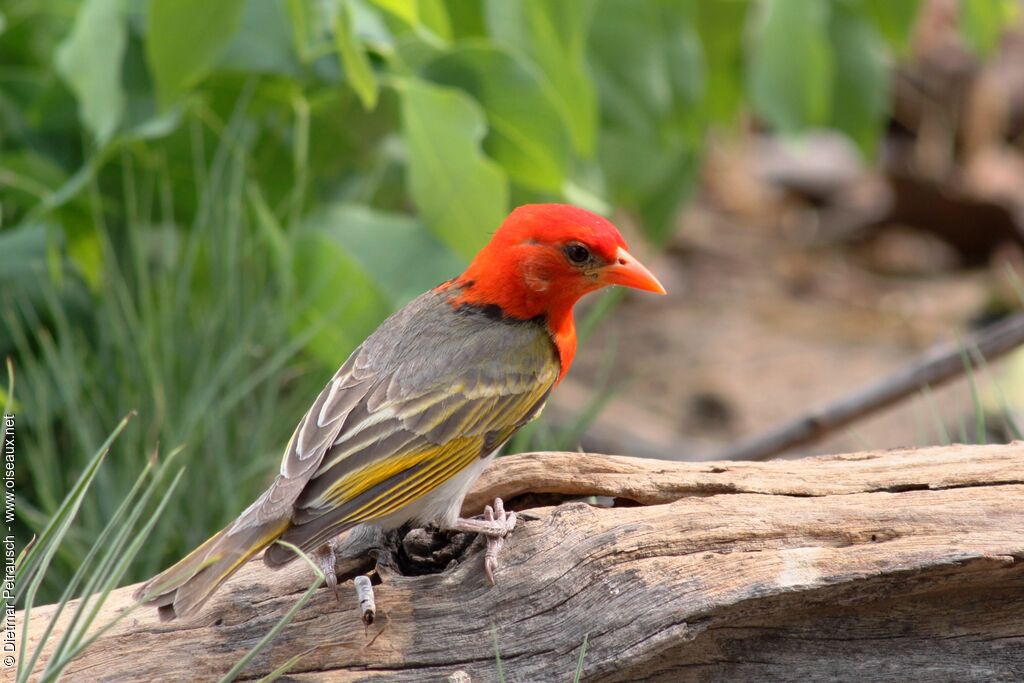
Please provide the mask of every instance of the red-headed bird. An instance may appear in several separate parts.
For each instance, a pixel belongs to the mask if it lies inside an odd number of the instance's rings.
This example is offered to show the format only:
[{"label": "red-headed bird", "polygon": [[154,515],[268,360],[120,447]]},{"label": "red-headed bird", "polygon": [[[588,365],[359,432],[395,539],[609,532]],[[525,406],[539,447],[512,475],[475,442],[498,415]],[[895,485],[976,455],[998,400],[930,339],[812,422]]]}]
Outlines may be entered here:
[{"label": "red-headed bird", "polygon": [[521,427],[539,415],[548,396],[569,369],[577,347],[572,308],[583,295],[612,284],[665,294],[663,286],[629,252],[620,232],[607,220],[577,207],[543,203],[516,208],[461,275],[416,298],[381,324],[353,353],[324,388],[297,427],[288,444],[276,480],[237,520],[139,590],[139,599],[159,607],[165,619],[193,614],[234,571],[265,547],[264,562],[274,569],[296,558],[294,552],[273,541],[281,539],[309,552],[321,549],[336,535],[363,523],[393,530],[409,521],[503,537],[515,523],[514,513],[498,515],[497,521],[459,518],[465,494],[502,445]]}]

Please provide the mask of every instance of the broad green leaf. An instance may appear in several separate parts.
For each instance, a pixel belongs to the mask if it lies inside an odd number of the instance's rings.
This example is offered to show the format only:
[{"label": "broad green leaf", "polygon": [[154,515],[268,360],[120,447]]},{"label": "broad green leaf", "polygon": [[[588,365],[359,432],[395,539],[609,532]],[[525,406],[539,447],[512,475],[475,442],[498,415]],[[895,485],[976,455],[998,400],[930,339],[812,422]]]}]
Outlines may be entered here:
[{"label": "broad green leaf", "polygon": [[295,54],[286,6],[282,2],[261,0],[246,0],[238,28],[218,62],[218,68],[248,72],[279,74],[297,78],[301,75],[301,67]]},{"label": "broad green leaf", "polygon": [[387,11],[406,22],[410,26],[418,25],[420,21],[418,3],[414,0],[369,0],[375,5]]},{"label": "broad green leaf", "polygon": [[693,190],[699,166],[699,149],[697,145],[684,140],[675,140],[668,149],[659,139],[626,131],[605,131],[600,140],[599,157],[616,204],[637,212],[647,237],[662,244],[672,235],[678,210]]},{"label": "broad green leaf", "polygon": [[165,107],[177,100],[208,73],[229,43],[239,23],[245,0],[152,0],[149,6],[146,29],[146,50],[149,67],[156,83],[161,105]]},{"label": "broad green leaf", "polygon": [[464,258],[472,257],[504,219],[508,206],[508,188],[506,175],[496,163],[482,154],[479,144],[486,132],[485,117],[474,100],[460,91],[412,79],[401,82],[400,88],[403,137],[407,148],[411,194],[425,221],[440,239]]},{"label": "broad green leaf", "polygon": [[668,73],[672,91],[672,125],[678,129],[685,129],[689,135],[696,136],[703,132],[702,114],[699,109],[706,90],[705,62],[701,42],[697,29],[696,8],[700,4],[695,0],[682,2],[668,2],[661,9],[662,20],[659,38],[665,46],[666,59],[673,66]]},{"label": "broad green leaf", "polygon": [[656,136],[658,132],[653,127],[669,116],[673,105],[673,93],[670,70],[677,66],[669,62],[666,46],[660,34],[661,14],[653,3],[636,3],[629,0],[610,0],[600,3],[594,19],[589,43],[591,69],[599,92],[603,118],[617,127]]},{"label": "broad green leaf", "polygon": [[293,271],[296,279],[297,300],[289,309],[295,314],[290,325],[297,336],[310,329],[315,330],[307,348],[316,357],[328,366],[335,366],[341,363],[356,346],[363,341],[390,312],[388,300],[377,287],[375,280],[348,252],[344,245],[330,232],[319,231],[305,233],[295,242]]},{"label": "broad green leaf", "polygon": [[639,4],[626,0],[604,0],[596,14],[590,41],[590,60],[600,94],[603,118],[620,128],[628,128],[636,134],[657,137],[671,129],[678,131],[685,127],[691,134],[698,128],[699,104],[704,92],[704,67],[693,15],[693,2],[667,4],[649,3]]},{"label": "broad green leaf", "polygon": [[557,103],[571,133],[574,147],[580,154],[588,155],[593,153],[597,131],[597,97],[586,64],[586,41],[594,6],[593,0],[566,2],[559,0],[487,0],[485,7],[485,19],[489,35],[496,43],[514,51],[520,51],[535,63],[546,76],[550,93]]},{"label": "broad green leaf", "polygon": [[481,0],[445,0],[447,11],[452,27],[453,36],[456,41],[468,38],[481,38],[486,36],[486,28],[484,22],[483,6]]},{"label": "broad green leaf", "polygon": [[507,51],[480,44],[453,50],[443,55],[424,68],[423,76],[439,84],[458,87],[472,95],[484,107],[490,128],[484,147],[488,154],[501,164],[512,180],[527,188],[557,192],[564,183],[569,153],[569,139],[557,106],[543,85],[543,77],[531,66]]},{"label": "broad green leaf", "polygon": [[447,48],[442,45],[437,41],[429,40],[424,40],[423,35],[416,32],[406,32],[397,36],[395,42],[396,62],[401,66],[395,70],[403,75],[417,74],[429,64],[447,52]]},{"label": "broad green leaf", "polygon": [[918,14],[919,0],[863,0],[861,7],[864,14],[874,25],[886,42],[899,57],[905,55],[909,47],[911,32]]},{"label": "broad green leaf", "polygon": [[698,2],[696,8],[695,19],[702,48],[706,73],[703,109],[709,122],[733,123],[739,110],[743,96],[743,34],[742,28],[751,4],[746,0],[725,0],[714,2]]},{"label": "broad green leaf", "polygon": [[78,99],[81,119],[100,146],[108,142],[122,120],[125,104],[125,96],[121,81],[121,67],[127,41],[127,33],[120,0],[86,0],[79,7],[71,32],[56,50],[56,67]]},{"label": "broad green leaf", "polygon": [[961,29],[968,42],[977,54],[984,56],[990,54],[998,44],[1003,30],[1011,23],[1018,11],[1015,0],[963,0],[960,4],[960,23]]},{"label": "broad green leaf", "polygon": [[416,0],[418,7],[418,13],[423,26],[446,43],[450,43],[452,39],[452,27],[443,0]]},{"label": "broad green leaf", "polygon": [[748,91],[756,113],[773,127],[786,134],[796,133],[817,125],[821,125],[828,121],[834,69],[832,52],[829,45],[828,24],[831,3],[800,0],[769,0],[764,6],[764,16],[755,24],[751,51],[748,56]]},{"label": "broad green leaf", "polygon": [[367,273],[371,275],[393,309],[397,309],[419,294],[458,274],[463,268],[463,262],[443,245],[416,219],[402,214],[379,211],[363,205],[346,203],[328,205],[304,221],[304,231],[325,235],[342,248]]},{"label": "broad green leaf", "polygon": [[299,62],[312,69],[322,77],[332,82],[338,72],[335,67],[337,62],[329,59],[321,60],[330,50],[336,17],[341,4],[349,4],[349,18],[358,24],[354,19],[358,9],[363,14],[371,11],[376,17],[378,13],[374,10],[367,10],[365,5],[359,0],[319,0],[315,2],[308,0],[280,0],[285,8],[291,28],[292,42]]},{"label": "broad green leaf", "polygon": [[408,27],[430,35],[434,42],[450,43],[453,37],[451,23],[446,5],[442,0],[369,0],[375,5],[397,18]]},{"label": "broad green leaf", "polygon": [[366,109],[371,110],[375,108],[379,93],[379,87],[371,64],[358,38],[355,34],[350,4],[343,1],[335,14],[334,29],[334,39],[346,77]]},{"label": "broad green leaf", "polygon": [[882,42],[872,25],[864,18],[850,9],[846,3],[835,3],[830,21],[829,32],[835,55],[835,75],[833,83],[831,123],[834,127],[847,134],[857,145],[866,157],[873,158],[884,123],[889,103],[889,79],[888,66]]},{"label": "broad green leaf", "polygon": [[599,142],[599,159],[610,195],[618,205],[636,212],[647,235],[661,242],[670,235],[679,205],[692,189],[698,151],[706,121],[702,104],[706,88],[703,55],[696,29],[696,10],[700,3],[686,2],[640,4],[626,0],[603,0],[596,14],[590,42],[590,62],[600,91],[604,127]]},{"label": "broad green leaf", "polygon": [[361,41],[366,49],[387,56],[391,55],[394,51],[395,37],[383,15],[373,7],[360,0],[349,0],[353,24],[353,30],[355,34]]}]

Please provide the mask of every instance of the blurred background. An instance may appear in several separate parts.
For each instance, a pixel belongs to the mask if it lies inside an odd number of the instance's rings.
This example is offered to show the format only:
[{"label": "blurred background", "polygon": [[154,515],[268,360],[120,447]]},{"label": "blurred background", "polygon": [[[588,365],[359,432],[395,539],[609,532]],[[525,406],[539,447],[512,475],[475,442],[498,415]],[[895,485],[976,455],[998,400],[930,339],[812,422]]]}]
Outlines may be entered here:
[{"label": "blurred background", "polygon": [[[43,528],[121,417],[138,411],[106,457],[42,585],[43,595],[56,596],[146,465],[174,454],[184,474],[126,580],[142,579],[169,564],[243,510],[274,473],[284,444],[308,403],[345,357],[383,318],[416,294],[458,273],[513,205],[565,200],[611,216],[670,291],[666,298],[612,292],[590,298],[577,312],[584,339],[575,366],[542,418],[517,437],[509,449],[579,448],[673,459],[708,459],[740,441],[896,371],[939,340],[949,340],[1022,307],[1018,280],[1024,236],[1024,3],[1006,0],[5,0],[0,18],[0,354],[13,358],[17,387],[3,396],[18,417],[18,547]],[[1012,407],[1024,403],[1024,361],[1011,357],[941,389],[925,392],[789,455],[1014,437]]]}]

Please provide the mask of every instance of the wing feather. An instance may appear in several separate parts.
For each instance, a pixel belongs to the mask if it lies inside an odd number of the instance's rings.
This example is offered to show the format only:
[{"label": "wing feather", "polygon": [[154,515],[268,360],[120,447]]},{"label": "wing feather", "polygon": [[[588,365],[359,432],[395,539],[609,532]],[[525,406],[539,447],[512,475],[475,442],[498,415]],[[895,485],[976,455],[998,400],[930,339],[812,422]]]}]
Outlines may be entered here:
[{"label": "wing feather", "polygon": [[372,386],[364,372],[357,371],[364,351],[362,347],[355,351],[324,388],[297,426],[287,444],[278,475],[268,489],[242,513],[228,529],[229,535],[260,526],[268,522],[291,518],[293,504],[307,483],[312,477],[342,428],[345,418],[362,400]]},{"label": "wing feather", "polygon": [[[296,501],[292,525],[284,538],[302,548],[315,548],[346,528],[391,514],[436,489],[480,457],[494,450],[537,413],[557,375],[555,368],[530,382],[515,382],[473,392],[475,399],[460,391],[432,400],[412,399],[412,407],[393,402],[380,405],[378,409],[389,413],[390,417],[372,426],[378,440],[368,447],[361,438],[359,447],[353,455],[344,432],[328,454],[324,463]],[[357,425],[352,425],[357,434],[366,433]]]},{"label": "wing feather", "polygon": [[[438,488],[483,455],[493,451],[539,412],[559,373],[558,355],[543,324],[535,321],[499,321],[469,312],[453,310],[443,294],[427,293],[387,320],[349,359],[326,386],[293,433],[274,484],[235,524],[240,529],[283,517],[290,521],[283,538],[308,551],[346,528],[387,516]],[[290,550],[271,545],[264,558],[271,566],[290,560]]]}]

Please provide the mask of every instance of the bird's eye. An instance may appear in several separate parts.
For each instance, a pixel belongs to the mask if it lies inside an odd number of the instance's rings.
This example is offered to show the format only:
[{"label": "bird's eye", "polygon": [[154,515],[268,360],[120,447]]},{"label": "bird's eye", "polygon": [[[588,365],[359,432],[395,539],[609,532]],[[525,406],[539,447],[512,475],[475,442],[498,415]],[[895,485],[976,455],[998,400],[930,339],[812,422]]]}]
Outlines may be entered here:
[{"label": "bird's eye", "polygon": [[578,265],[586,263],[591,257],[590,251],[584,246],[578,243],[571,243],[565,247],[564,252],[571,263]]}]

